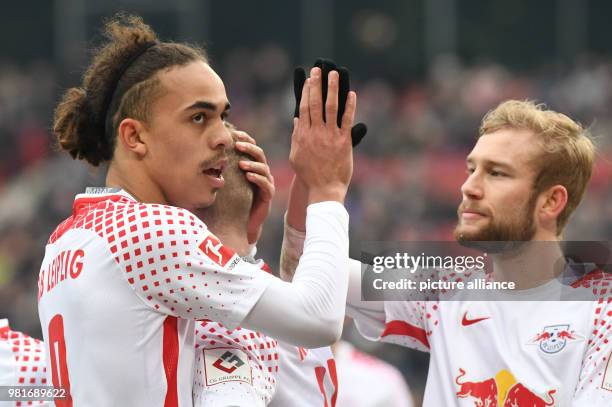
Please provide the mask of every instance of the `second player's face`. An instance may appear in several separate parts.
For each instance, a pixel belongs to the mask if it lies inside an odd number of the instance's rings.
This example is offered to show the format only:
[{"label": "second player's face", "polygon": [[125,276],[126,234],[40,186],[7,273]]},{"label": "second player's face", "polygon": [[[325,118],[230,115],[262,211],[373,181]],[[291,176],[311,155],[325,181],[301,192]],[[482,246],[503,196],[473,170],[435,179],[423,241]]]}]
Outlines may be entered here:
[{"label": "second player's face", "polygon": [[495,132],[481,136],[466,160],[468,176],[461,189],[463,199],[458,209],[459,220],[454,233],[456,239],[461,242],[482,241],[528,241],[534,237],[536,230],[534,219],[534,211],[537,195],[533,189],[535,173],[531,159],[537,154],[537,147],[530,131],[511,129],[502,129]]},{"label": "second player's face", "polygon": [[193,210],[211,205],[214,201],[217,190],[223,187],[224,182],[221,172],[227,161],[226,151],[233,143],[230,133],[224,124],[224,119],[229,108],[229,104],[223,82],[207,63],[198,61],[181,67],[175,67],[158,75],[164,91],[153,105],[147,130],[149,134],[148,153],[145,159],[148,172],[163,194],[169,204]]}]

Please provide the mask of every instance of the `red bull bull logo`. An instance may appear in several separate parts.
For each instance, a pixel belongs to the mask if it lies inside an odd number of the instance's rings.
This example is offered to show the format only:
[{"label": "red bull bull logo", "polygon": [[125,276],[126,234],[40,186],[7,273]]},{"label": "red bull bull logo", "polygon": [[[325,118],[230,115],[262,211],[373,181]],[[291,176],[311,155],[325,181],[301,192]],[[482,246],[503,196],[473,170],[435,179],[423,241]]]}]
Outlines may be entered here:
[{"label": "red bull bull logo", "polygon": [[459,369],[459,375],[454,379],[459,388],[456,394],[458,398],[471,398],[475,407],[537,407],[554,406],[555,402],[553,395],[557,392],[553,389],[546,392],[546,399],[541,397],[521,383],[516,381],[512,373],[506,370],[502,370],[496,374],[494,378],[490,378],[480,381],[467,381],[462,379],[466,374],[465,369]]},{"label": "red bull bull logo", "polygon": [[564,349],[568,341],[573,341],[581,338],[578,334],[573,331],[570,331],[570,325],[553,325],[544,327],[543,331],[538,333],[528,344],[537,344],[542,351],[548,354],[552,354],[557,353]]}]

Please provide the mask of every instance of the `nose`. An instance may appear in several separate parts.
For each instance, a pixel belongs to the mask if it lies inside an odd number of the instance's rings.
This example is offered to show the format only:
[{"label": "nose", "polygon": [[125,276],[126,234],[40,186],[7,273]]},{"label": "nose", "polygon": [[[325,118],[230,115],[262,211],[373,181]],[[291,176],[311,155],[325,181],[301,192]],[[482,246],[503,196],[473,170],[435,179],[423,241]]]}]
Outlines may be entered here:
[{"label": "nose", "polygon": [[464,197],[469,199],[474,200],[482,199],[484,192],[481,178],[476,171],[471,173],[461,187],[461,191]]},{"label": "nose", "polygon": [[233,145],[233,141],[232,136],[229,129],[225,125],[224,121],[220,120],[213,130],[211,136],[209,140],[210,144],[210,147],[214,150],[218,149],[223,150],[227,149]]}]

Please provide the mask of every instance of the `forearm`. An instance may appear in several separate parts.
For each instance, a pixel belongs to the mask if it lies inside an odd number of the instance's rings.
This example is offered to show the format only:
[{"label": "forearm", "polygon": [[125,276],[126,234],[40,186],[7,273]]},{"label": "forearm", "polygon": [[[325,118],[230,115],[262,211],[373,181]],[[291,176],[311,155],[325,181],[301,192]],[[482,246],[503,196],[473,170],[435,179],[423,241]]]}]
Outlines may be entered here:
[{"label": "forearm", "polygon": [[[348,309],[346,313],[353,314],[357,314],[361,311],[366,311],[369,315],[378,314],[384,323],[384,301],[363,301],[361,294],[361,273],[362,263],[353,259],[349,259],[349,280],[347,300]],[[304,245],[305,233],[295,229],[289,224],[286,215],[282,248],[281,250],[280,273],[282,279],[286,281],[291,281],[303,250]]]},{"label": "forearm", "polygon": [[317,347],[329,345],[338,339],[341,333],[345,310],[345,305],[348,280],[348,215],[343,207],[337,203],[325,202],[308,207],[306,223],[306,236],[303,253],[299,260],[292,283],[276,280],[268,286],[260,299],[243,323],[245,327],[262,332],[277,339],[300,346]]},{"label": "forearm", "polygon": [[287,281],[291,281],[303,250],[306,226],[306,211],[308,200],[308,190],[306,186],[298,177],[294,177],[291,184],[287,210],[284,220],[284,230],[280,262],[280,275],[283,280]]},{"label": "forearm", "polygon": [[306,236],[306,232],[296,229],[289,224],[288,217],[286,213],[284,223],[284,229],[280,260],[280,276],[282,280],[291,282],[294,275],[300,258],[302,255],[304,248],[304,243]]}]

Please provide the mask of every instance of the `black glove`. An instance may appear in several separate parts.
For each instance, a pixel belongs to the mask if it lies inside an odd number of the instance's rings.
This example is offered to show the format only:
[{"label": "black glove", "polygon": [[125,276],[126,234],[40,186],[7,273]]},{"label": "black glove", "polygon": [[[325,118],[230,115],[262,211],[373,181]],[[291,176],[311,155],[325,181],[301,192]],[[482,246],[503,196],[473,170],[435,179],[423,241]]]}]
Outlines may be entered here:
[{"label": "black glove", "polygon": [[[315,61],[314,66],[319,67],[322,72],[321,80],[322,84],[322,98],[324,105],[326,100],[328,89],[328,73],[335,70],[339,73],[338,109],[337,122],[338,127],[341,127],[342,117],[344,113],[349,90],[350,90],[350,77],[348,69],[344,67],[338,68],[334,62],[330,60],[320,58]],[[296,105],[294,113],[294,117],[299,117],[299,106],[301,98],[303,86],[306,79],[306,75],[305,70],[301,67],[297,67],[294,71],[294,92],[296,100]],[[351,130],[352,143],[353,147],[359,144],[367,132],[367,126],[362,123],[357,123]],[[326,120],[325,115],[325,109],[323,109],[323,119]]]}]

